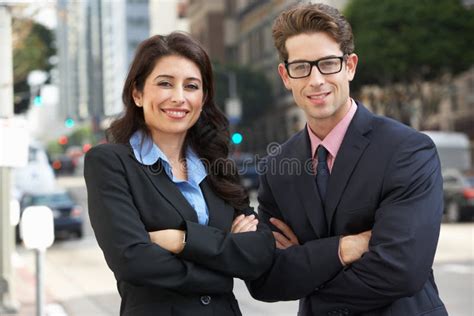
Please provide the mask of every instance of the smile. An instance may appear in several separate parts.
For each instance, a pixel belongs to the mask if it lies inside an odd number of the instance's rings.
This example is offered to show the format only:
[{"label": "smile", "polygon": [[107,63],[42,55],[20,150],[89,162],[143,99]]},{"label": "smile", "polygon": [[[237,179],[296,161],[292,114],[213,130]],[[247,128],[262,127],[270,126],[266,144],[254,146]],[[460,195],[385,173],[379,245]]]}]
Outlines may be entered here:
[{"label": "smile", "polygon": [[167,109],[163,109],[162,111],[169,117],[175,119],[180,119],[186,116],[186,114],[190,111],[185,110]]},{"label": "smile", "polygon": [[312,100],[322,100],[330,94],[330,92],[326,92],[328,93],[325,93],[309,95],[308,98]]}]

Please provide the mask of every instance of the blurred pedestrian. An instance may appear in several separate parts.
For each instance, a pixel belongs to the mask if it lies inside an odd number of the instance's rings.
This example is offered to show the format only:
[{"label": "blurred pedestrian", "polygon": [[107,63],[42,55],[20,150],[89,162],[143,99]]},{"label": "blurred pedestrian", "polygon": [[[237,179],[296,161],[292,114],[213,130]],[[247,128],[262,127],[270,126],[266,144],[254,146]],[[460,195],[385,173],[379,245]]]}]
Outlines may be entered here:
[{"label": "blurred pedestrian", "polygon": [[[273,24],[273,38],[282,62],[277,67],[286,88],[292,92],[295,103],[305,112],[307,126],[282,145],[279,152],[266,158],[266,172],[260,177],[259,202],[259,214],[265,223],[272,225],[278,249],[272,268],[263,277],[248,284],[254,297],[267,301],[300,299],[298,315],[398,315],[448,315],[439,296],[432,270],[443,210],[443,197],[440,164],[435,147],[430,138],[393,120],[370,113],[363,104],[352,99],[349,93],[349,83],[355,76],[358,57],[354,52],[353,34],[348,22],[335,8],[322,4],[302,4],[289,9],[279,15]],[[281,166],[288,161],[297,161],[311,171],[300,174],[294,171],[275,173],[273,166]],[[368,249],[365,243],[370,238]]]},{"label": "blurred pedestrian", "polygon": [[167,36],[153,36],[140,44],[127,77],[122,96],[126,112],[109,127],[108,133],[111,143],[97,146],[89,151],[85,159],[85,176],[87,187],[90,219],[95,234],[109,267],[114,273],[122,300],[120,315],[242,315],[232,291],[234,276],[248,281],[259,276],[271,265],[275,244],[270,228],[260,225],[249,203],[249,199],[227,159],[229,135],[228,121],[215,104],[211,64],[206,53],[199,44],[184,33],[175,32]]}]

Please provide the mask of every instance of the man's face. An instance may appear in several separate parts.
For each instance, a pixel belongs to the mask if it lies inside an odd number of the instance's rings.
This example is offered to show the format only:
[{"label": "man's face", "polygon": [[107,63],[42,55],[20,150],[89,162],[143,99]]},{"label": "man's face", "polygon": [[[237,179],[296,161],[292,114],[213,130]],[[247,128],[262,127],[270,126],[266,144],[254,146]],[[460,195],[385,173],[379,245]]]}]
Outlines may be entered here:
[{"label": "man's face", "polygon": [[[345,57],[345,62],[343,62],[341,71],[333,74],[323,75],[316,66],[312,66],[311,73],[308,77],[296,79],[290,77],[283,63],[279,64],[278,71],[287,89],[291,90],[295,101],[300,108],[305,112],[310,127],[314,130],[322,123],[327,127],[332,128],[342,119],[347,112],[350,106],[349,89],[349,82],[354,78],[358,57],[354,54]],[[313,61],[327,57],[341,57],[343,54],[338,43],[327,34],[322,32],[299,34],[288,38],[286,42],[286,48],[288,52],[288,62],[301,61]]]}]

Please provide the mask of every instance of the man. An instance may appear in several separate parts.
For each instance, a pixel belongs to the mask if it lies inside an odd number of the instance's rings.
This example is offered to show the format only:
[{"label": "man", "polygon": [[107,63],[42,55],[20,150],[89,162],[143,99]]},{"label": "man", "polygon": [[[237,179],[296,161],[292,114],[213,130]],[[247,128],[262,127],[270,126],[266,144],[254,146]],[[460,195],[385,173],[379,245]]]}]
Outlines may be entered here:
[{"label": "man", "polygon": [[[448,315],[438,295],[432,272],[432,266],[438,239],[442,212],[442,184],[439,161],[434,144],[427,136],[388,118],[373,115],[362,104],[349,97],[349,83],[355,76],[358,57],[355,53],[351,27],[336,9],[322,4],[304,4],[287,10],[278,17],[273,26],[273,37],[282,62],[277,68],[286,88],[290,90],[297,105],[306,113],[307,126],[282,145],[278,153],[267,157],[258,194],[260,217],[273,228],[278,250],[272,268],[262,277],[248,284],[251,294],[257,299],[268,301],[300,299],[299,315],[381,315],[385,316],[436,315]],[[344,260],[344,236],[357,234],[368,230],[372,231],[368,251],[358,261]],[[304,168],[283,168],[296,162]]]}]

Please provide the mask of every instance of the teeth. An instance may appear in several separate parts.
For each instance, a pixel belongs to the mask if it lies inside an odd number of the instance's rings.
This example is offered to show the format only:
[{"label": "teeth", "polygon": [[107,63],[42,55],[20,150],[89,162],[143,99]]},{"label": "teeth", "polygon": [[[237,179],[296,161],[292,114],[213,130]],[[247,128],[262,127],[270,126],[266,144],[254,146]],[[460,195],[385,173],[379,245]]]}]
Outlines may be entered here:
[{"label": "teeth", "polygon": [[328,94],[327,92],[326,94],[316,95],[311,96],[308,98],[313,99],[321,99],[325,98]]},{"label": "teeth", "polygon": [[184,117],[186,114],[186,112],[182,111],[168,111],[170,110],[166,111],[166,113],[172,116],[179,117]]}]

